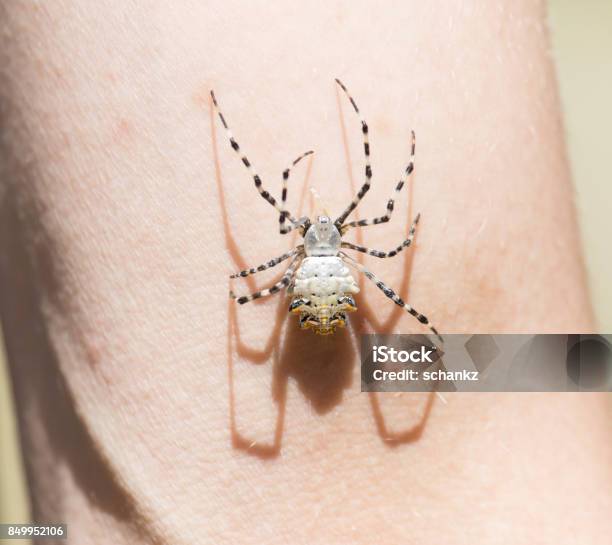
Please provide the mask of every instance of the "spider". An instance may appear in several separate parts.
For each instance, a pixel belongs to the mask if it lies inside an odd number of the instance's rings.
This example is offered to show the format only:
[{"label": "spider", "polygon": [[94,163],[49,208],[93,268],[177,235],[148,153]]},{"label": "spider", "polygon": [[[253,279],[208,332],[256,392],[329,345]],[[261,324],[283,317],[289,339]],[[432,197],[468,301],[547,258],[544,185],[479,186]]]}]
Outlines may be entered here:
[{"label": "spider", "polygon": [[290,259],[290,264],[280,280],[270,287],[251,294],[238,296],[232,290],[229,295],[241,305],[257,299],[275,294],[284,289],[292,296],[288,311],[299,316],[299,324],[302,329],[312,329],[316,334],[326,335],[334,333],[337,327],[346,327],[348,313],[358,310],[353,295],[359,292],[359,288],[350,272],[349,267],[363,274],[377,286],[389,299],[423,324],[428,325],[432,333],[443,343],[442,337],[426,317],[404,301],[389,287],[365,267],[349,255],[344,250],[358,251],[378,258],[392,258],[411,245],[420,217],[418,213],[411,225],[407,238],[395,248],[389,251],[375,250],[341,240],[345,233],[351,229],[384,223],[390,221],[394,208],[394,202],[414,169],[415,147],[415,133],[411,131],[411,155],[407,166],[391,197],[388,201],[384,215],[368,220],[346,221],[370,188],[372,175],[368,127],[355,101],[343,83],[338,79],[335,80],[350,102],[361,123],[365,160],[365,180],[357,194],[343,212],[334,221],[327,215],[319,215],[312,220],[307,217],[296,218],[286,209],[287,187],[292,167],[314,152],[309,151],[299,156],[283,172],[282,192],[280,203],[264,188],[261,179],[233,136],[224,116],[221,112],[213,90],[211,94],[214,107],[229,139],[229,143],[249,172],[261,197],[274,207],[279,214],[279,233],[286,234],[297,228],[304,242],[291,250],[263,264],[231,275],[230,279],[243,278],[268,269]]}]

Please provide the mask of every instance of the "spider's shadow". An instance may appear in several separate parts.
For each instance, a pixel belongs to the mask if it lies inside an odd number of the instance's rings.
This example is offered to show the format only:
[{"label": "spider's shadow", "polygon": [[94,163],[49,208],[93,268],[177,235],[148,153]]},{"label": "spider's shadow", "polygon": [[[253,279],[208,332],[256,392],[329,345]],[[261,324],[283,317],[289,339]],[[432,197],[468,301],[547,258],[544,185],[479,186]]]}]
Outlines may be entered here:
[{"label": "spider's shadow", "polygon": [[[359,303],[359,311],[352,316],[351,328],[327,337],[318,337],[314,343],[311,332],[301,332],[295,320],[286,320],[287,306],[284,298],[280,298],[275,314],[272,330],[263,349],[252,349],[241,340],[235,301],[228,301],[228,331],[227,336],[230,432],[233,446],[261,458],[273,458],[280,454],[284,425],[288,380],[293,377],[302,393],[317,413],[324,414],[342,401],[342,392],[352,384],[355,356],[360,333],[371,331],[386,333],[394,331],[403,313],[402,308],[394,307],[387,319],[380,322],[371,305],[362,297]],[[278,408],[272,443],[261,443],[243,435],[237,427],[234,380],[234,358],[237,356],[254,364],[261,364],[273,359],[272,396]],[[390,430],[376,393],[370,393],[369,398],[377,432],[387,445],[394,446],[415,441],[419,439],[427,423],[435,398],[433,393],[427,394],[423,409],[417,423],[401,431]],[[212,101],[210,107],[211,137],[215,175],[227,248],[237,270],[249,267],[242,256],[230,229],[219,158],[217,136]],[[348,174],[352,192],[356,191],[342,106],[337,92],[338,109]],[[403,299],[407,299],[412,266],[412,253],[407,251],[404,255],[404,272],[398,292]],[[301,216],[312,165],[312,156],[309,161],[301,192],[298,216]],[[260,289],[252,276],[245,279],[250,292]],[[363,243],[361,230],[357,230],[357,243]],[[359,281],[362,292],[364,287],[364,276],[360,274]],[[409,195],[412,204],[412,184],[408,184]],[[411,216],[413,207],[410,203],[409,211]],[[286,324],[284,337],[282,324]],[[297,242],[293,233],[293,245]],[[361,253],[358,261],[363,261]]]}]

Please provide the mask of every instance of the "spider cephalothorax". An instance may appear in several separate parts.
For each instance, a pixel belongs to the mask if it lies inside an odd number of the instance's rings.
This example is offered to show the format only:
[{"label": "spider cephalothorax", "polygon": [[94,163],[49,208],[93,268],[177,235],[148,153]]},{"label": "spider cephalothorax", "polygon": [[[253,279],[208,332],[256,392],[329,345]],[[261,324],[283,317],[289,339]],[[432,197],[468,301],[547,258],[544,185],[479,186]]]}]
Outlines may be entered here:
[{"label": "spider cephalothorax", "polygon": [[[313,221],[306,217],[297,219],[286,209],[287,187],[291,166],[283,171],[283,184],[280,204],[263,186],[262,181],[230,132],[224,116],[219,110],[215,95],[211,92],[214,106],[227,133],[231,145],[253,177],[255,186],[261,196],[279,212],[279,233],[286,234],[297,228],[305,240],[292,250],[257,267],[244,270],[230,276],[234,278],[245,277],[277,265],[290,258],[290,264],[280,281],[268,288],[249,295],[237,296],[230,290],[230,295],[240,304],[273,294],[285,288],[292,297],[289,307],[290,312],[299,315],[300,327],[325,335],[333,333],[337,327],[345,327],[348,313],[357,310],[353,295],[359,292],[359,288],[350,272],[349,267],[364,274],[371,281],[391,300],[423,324],[429,324],[428,319],[402,300],[396,293],[362,265],[347,254],[344,249],[353,250],[381,258],[391,258],[411,245],[420,216],[415,217],[406,239],[395,248],[389,251],[374,250],[341,240],[345,233],[355,227],[361,227],[388,222],[393,212],[395,198],[405,184],[414,167],[415,136],[413,131],[410,159],[402,177],[396,186],[393,197],[388,200],[385,214],[371,220],[345,221],[369,190],[372,174],[367,124],[361,116],[356,103],[340,80],[335,80],[347,96],[354,110],[360,117],[364,144],[365,166],[365,181],[352,201],[334,221],[327,215],[318,216]],[[293,161],[292,166],[314,152],[310,151],[303,154]],[[442,343],[442,338],[434,327],[429,325],[430,329]]]}]

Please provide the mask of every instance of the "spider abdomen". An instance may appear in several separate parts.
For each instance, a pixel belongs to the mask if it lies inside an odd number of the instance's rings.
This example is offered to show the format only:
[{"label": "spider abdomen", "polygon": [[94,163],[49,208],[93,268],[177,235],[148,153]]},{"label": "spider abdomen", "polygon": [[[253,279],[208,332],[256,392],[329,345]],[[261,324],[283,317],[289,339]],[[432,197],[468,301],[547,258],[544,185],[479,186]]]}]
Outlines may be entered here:
[{"label": "spider abdomen", "polygon": [[339,256],[314,256],[304,258],[296,274],[292,292],[294,296],[289,311],[300,314],[300,324],[302,328],[311,328],[318,334],[330,334],[334,332],[336,327],[344,327],[346,323],[346,312],[357,310],[352,294],[359,292],[359,287]]}]

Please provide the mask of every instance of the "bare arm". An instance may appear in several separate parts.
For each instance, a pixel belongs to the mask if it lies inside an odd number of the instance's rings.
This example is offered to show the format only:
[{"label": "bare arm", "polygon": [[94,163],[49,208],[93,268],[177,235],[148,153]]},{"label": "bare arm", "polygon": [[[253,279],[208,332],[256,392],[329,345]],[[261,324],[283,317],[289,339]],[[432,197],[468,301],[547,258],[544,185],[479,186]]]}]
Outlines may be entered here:
[{"label": "bare arm", "polygon": [[[213,87],[236,136],[272,193],[279,195],[287,162],[312,147],[317,152],[292,172],[288,205],[296,217],[311,212],[307,193],[299,207],[305,176],[334,213],[342,212],[362,182],[363,162],[359,121],[332,82],[339,76],[350,88],[370,126],[373,186],[351,219],[380,217],[410,155],[410,130],[417,136],[416,169],[389,222],[346,235],[355,243],[386,250],[404,239],[417,211],[422,215],[414,247],[393,259],[364,261],[444,332],[555,332],[592,330],[558,104],[542,6],[530,2],[405,3],[383,10],[374,3],[315,2],[307,5],[261,2],[91,3],[84,7],[66,1],[35,7],[16,1],[3,6],[0,46],[3,139],[1,145],[1,310],[16,393],[36,519],[68,521],[73,543],[372,543],[372,534],[382,543],[468,543],[493,541],[562,543],[577,532],[590,544],[609,534],[611,446],[607,400],[598,396],[523,395],[451,396],[446,404],[419,396],[369,398],[359,394],[357,333],[368,330],[420,331],[418,323],[397,309],[373,287],[363,285],[353,330],[325,342],[297,330],[281,296],[238,308],[228,300],[228,275],[287,252],[298,240],[278,235],[278,212],[258,196],[252,180],[225,140],[208,98]],[[278,275],[265,273],[233,284],[240,293],[271,285]]]}]

